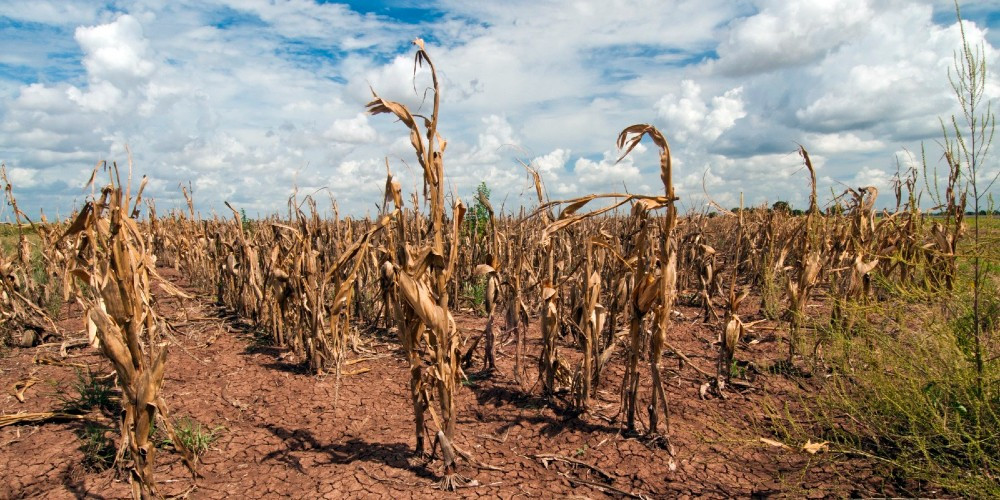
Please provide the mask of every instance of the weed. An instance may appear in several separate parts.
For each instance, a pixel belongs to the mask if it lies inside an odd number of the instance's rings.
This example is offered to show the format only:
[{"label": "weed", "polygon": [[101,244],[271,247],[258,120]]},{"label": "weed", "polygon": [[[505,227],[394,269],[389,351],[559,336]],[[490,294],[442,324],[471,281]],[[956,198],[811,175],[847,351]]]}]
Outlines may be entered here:
[{"label": "weed", "polygon": [[[889,318],[870,319],[861,314],[853,329],[831,327],[825,358],[832,370],[824,391],[801,402],[806,412],[805,416],[791,414],[787,406],[771,405],[766,413],[770,413],[773,433],[788,441],[826,440],[845,452],[878,458],[890,474],[924,481],[947,488],[952,493],[977,497],[994,497],[1000,493],[1000,484],[995,479],[1000,463],[1000,369],[996,363],[986,363],[981,393],[968,321],[969,313],[954,319],[940,318],[934,306],[897,301],[883,305]],[[894,317],[918,320],[921,327],[918,331],[895,321]],[[966,308],[972,297],[960,297]],[[980,471],[975,477],[968,474],[969,470]],[[891,328],[881,327],[886,320]]]},{"label": "weed", "polygon": [[730,365],[730,374],[732,378],[746,379],[747,370],[746,366],[735,360],[733,360]]},{"label": "weed", "polygon": [[[185,416],[180,418],[175,425],[175,433],[177,438],[185,447],[196,455],[203,455],[218,438],[218,432],[225,427],[220,426],[210,429],[203,427],[201,423],[190,417]],[[165,440],[163,444],[171,444],[169,440]]]},{"label": "weed", "polygon": [[485,276],[476,276],[465,282],[462,288],[462,297],[468,301],[473,307],[477,314],[481,315],[485,315],[485,306],[487,282]]},{"label": "weed", "polygon": [[64,393],[56,395],[63,403],[63,411],[70,413],[86,413],[96,409],[110,414],[117,413],[120,405],[116,392],[109,378],[101,378],[89,369],[85,373],[78,369],[76,373],[76,381],[72,383],[72,389],[76,392],[76,396],[69,396]]},{"label": "weed", "polygon": [[240,213],[240,217],[241,225],[243,232],[247,234],[251,234],[253,228],[253,224],[251,220],[247,216],[245,209],[241,208]]},{"label": "weed", "polygon": [[[978,313],[973,307],[967,307],[952,321],[951,330],[954,334],[956,344],[971,363],[976,361],[976,332],[983,332],[988,335],[1000,327],[1000,297],[983,294]],[[976,324],[978,318],[978,330]]]},{"label": "weed", "polygon": [[105,471],[113,465],[117,451],[114,441],[108,433],[114,432],[112,428],[99,424],[88,422],[76,433],[81,440],[80,450],[85,454],[82,463],[87,470],[93,472]]}]

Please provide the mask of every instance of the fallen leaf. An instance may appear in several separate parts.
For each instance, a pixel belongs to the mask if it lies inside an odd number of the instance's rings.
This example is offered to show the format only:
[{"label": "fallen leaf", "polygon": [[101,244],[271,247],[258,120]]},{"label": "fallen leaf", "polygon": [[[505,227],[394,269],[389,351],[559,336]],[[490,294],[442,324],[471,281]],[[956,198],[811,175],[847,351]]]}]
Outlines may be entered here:
[{"label": "fallen leaf", "polygon": [[13,388],[14,390],[14,395],[19,402],[24,403],[25,401],[24,396],[24,392],[30,387],[40,380],[34,377],[29,377],[14,384]]},{"label": "fallen leaf", "polygon": [[806,452],[810,454],[815,454],[822,451],[829,451],[829,443],[826,441],[814,443],[810,440],[806,440],[808,441],[802,446],[802,451]]},{"label": "fallen leaf", "polygon": [[791,449],[789,446],[779,441],[773,440],[768,438],[760,437],[759,440],[761,442],[768,445],[785,449]]}]

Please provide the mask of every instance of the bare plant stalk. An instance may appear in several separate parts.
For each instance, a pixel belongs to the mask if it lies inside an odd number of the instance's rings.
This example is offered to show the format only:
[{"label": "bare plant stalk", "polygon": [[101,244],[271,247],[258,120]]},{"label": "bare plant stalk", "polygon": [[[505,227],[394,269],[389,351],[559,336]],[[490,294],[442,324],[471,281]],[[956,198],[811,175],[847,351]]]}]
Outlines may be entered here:
[{"label": "bare plant stalk", "polygon": [[[447,144],[437,132],[440,100],[437,72],[420,38],[416,40],[415,68],[426,63],[430,70],[433,94],[432,116],[423,119],[423,131],[410,111],[404,105],[375,96],[367,106],[371,114],[392,113],[410,129],[410,138],[423,172],[425,191],[429,191],[432,241],[417,253],[422,257],[411,263],[403,234],[397,242],[397,260],[394,275],[398,302],[406,305],[409,311],[400,311],[398,317],[406,330],[404,343],[409,343],[413,353],[417,352],[416,347],[421,330],[427,330],[428,345],[431,351],[433,370],[427,373],[433,380],[440,414],[438,415],[427,405],[438,428],[436,443],[440,444],[444,458],[444,476],[439,486],[449,491],[469,483],[458,473],[456,459],[458,449],[455,443],[455,383],[463,375],[460,368],[459,335],[449,309],[449,281],[454,273],[457,257],[458,225],[464,217],[465,207],[457,199],[453,207],[453,226],[450,235],[450,252],[445,252],[445,203],[443,153]],[[422,393],[419,370],[412,368],[417,360],[411,359],[411,393]],[[422,427],[422,410],[416,415],[418,437]],[[421,410],[420,396],[414,395],[415,411]],[[418,452],[423,442],[418,438]]]},{"label": "bare plant stalk", "polygon": [[[174,433],[161,392],[167,354],[166,344],[160,341],[159,332],[166,326],[153,307],[153,298],[150,287],[154,279],[160,282],[161,288],[177,296],[187,296],[159,276],[154,269],[155,258],[146,247],[145,240],[134,217],[146,182],[145,177],[136,196],[133,210],[128,210],[132,201],[129,191],[121,188],[117,166],[110,169],[110,182],[101,192],[100,198],[88,201],[62,238],[76,238],[77,252],[71,273],[97,293],[79,294],[77,300],[86,312],[88,327],[115,368],[123,394],[122,403],[124,411],[120,422],[123,441],[119,453],[119,459],[127,451],[133,463],[131,469],[133,498],[159,498],[159,494],[153,474],[153,467],[156,449],[150,435],[155,419],[160,415],[168,434],[194,476],[195,472],[194,457]],[[93,183],[99,164],[91,178]]]},{"label": "bare plant stalk", "polygon": [[[949,77],[953,90],[962,110],[962,124],[956,116],[951,117],[950,128],[942,124],[945,153],[951,171],[959,173],[964,179],[962,191],[972,193],[973,215],[973,337],[974,359],[977,376],[977,388],[981,398],[983,393],[983,373],[984,369],[983,344],[982,292],[985,276],[982,260],[980,225],[981,201],[1000,176],[1000,172],[982,186],[979,176],[982,165],[989,153],[995,133],[995,117],[992,111],[992,103],[988,98],[983,106],[987,83],[987,71],[985,49],[981,46],[973,48],[966,38],[959,5],[957,0],[955,5],[962,43],[960,53],[954,56],[954,76],[949,70]],[[965,198],[963,194],[961,208],[963,213],[965,208]],[[957,245],[957,233],[952,242]]]}]

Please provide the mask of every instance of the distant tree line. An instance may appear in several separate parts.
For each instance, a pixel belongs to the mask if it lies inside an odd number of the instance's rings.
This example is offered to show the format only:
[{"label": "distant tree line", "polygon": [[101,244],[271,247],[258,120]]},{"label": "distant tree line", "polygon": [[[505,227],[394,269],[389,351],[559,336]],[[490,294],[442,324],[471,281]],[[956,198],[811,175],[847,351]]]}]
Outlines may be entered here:
[{"label": "distant tree line", "polygon": [[[794,216],[800,216],[806,213],[800,209],[795,209],[786,201],[776,201],[770,208],[764,207],[748,207],[741,209],[749,213],[762,210],[769,212],[773,211],[778,212],[784,212]],[[1000,210],[997,209],[991,210],[980,209],[979,216],[1000,216]],[[834,205],[826,209],[826,213],[831,214],[836,214],[842,211],[843,207],[839,205]],[[946,215],[944,212],[936,211],[927,214],[933,216],[942,216]],[[729,210],[737,214],[741,210],[739,207],[734,207]],[[976,213],[970,210],[964,214],[968,216],[972,216]]]}]

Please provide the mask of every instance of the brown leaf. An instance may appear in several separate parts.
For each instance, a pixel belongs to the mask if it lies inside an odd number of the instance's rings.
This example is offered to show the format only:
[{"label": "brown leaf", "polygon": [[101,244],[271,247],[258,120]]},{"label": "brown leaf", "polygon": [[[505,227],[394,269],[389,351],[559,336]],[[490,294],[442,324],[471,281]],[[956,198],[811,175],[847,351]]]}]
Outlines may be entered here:
[{"label": "brown leaf", "polygon": [[25,391],[30,387],[36,383],[40,381],[40,379],[33,377],[29,377],[17,382],[13,386],[15,399],[16,398],[19,402],[24,403],[25,402],[24,395]]},{"label": "brown leaf", "polygon": [[810,440],[806,440],[808,441],[802,446],[801,450],[807,453],[812,454],[816,454],[816,453],[829,450],[829,442],[827,441],[817,442],[815,443]]}]

